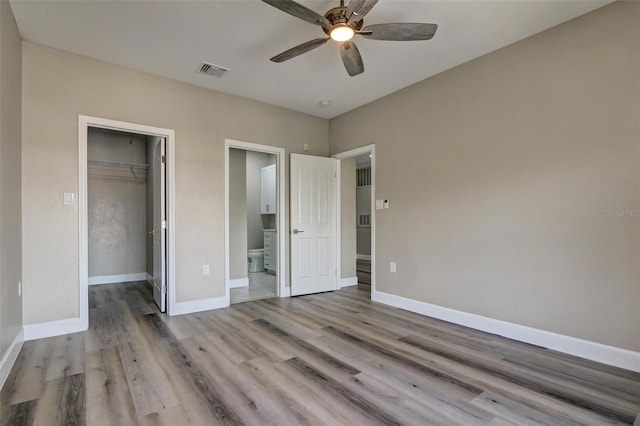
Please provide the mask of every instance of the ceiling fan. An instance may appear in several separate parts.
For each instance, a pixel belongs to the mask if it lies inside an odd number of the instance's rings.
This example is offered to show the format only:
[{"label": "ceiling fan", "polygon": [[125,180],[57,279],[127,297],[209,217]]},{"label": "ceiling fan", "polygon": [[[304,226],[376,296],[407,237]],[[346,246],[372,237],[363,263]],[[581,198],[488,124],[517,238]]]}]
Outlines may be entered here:
[{"label": "ceiling fan", "polygon": [[340,1],[340,6],[331,9],[323,16],[292,0],[262,0],[266,3],[304,21],[320,26],[328,37],[318,38],[296,46],[269,59],[278,63],[286,61],[321,46],[331,39],[341,42],[340,51],[345,68],[350,76],[355,76],[364,72],[363,61],[358,49],[352,39],[357,35],[376,40],[404,41],[429,40],[433,37],[437,29],[437,24],[421,23],[389,23],[369,25],[364,27],[363,17],[377,4],[378,0],[351,0],[346,7],[343,0]]}]

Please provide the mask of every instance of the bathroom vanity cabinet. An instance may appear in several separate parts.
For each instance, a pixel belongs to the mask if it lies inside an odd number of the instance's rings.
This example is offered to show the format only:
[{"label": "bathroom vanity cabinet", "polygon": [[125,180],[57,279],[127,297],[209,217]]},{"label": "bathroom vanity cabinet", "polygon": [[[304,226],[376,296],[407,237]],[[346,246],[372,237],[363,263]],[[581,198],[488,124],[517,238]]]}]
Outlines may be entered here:
[{"label": "bathroom vanity cabinet", "polygon": [[277,250],[276,229],[270,230],[264,230],[264,268],[269,272],[276,272],[277,266]]}]

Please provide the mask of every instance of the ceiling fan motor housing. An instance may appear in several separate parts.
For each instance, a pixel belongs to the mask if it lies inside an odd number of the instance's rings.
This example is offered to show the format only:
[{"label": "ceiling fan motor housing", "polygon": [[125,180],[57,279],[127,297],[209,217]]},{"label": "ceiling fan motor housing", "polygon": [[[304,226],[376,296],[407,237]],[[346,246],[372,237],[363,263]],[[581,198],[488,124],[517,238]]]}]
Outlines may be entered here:
[{"label": "ceiling fan motor housing", "polygon": [[339,6],[331,9],[324,15],[327,20],[331,23],[331,27],[322,27],[323,31],[328,35],[330,35],[332,30],[338,27],[343,26],[350,27],[356,32],[362,28],[363,24],[363,20],[361,19],[355,22],[348,23],[347,24],[348,20],[346,16],[346,12],[347,8],[343,6]]}]

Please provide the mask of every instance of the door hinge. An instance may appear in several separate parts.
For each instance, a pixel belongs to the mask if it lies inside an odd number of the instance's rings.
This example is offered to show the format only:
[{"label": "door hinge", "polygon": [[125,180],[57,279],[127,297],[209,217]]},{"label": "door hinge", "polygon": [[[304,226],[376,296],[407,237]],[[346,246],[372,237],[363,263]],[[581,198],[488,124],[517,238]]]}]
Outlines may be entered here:
[{"label": "door hinge", "polygon": [[162,163],[166,163],[166,156],[164,155],[161,156],[161,161]]},{"label": "door hinge", "polygon": [[166,285],[164,282],[162,285],[161,292],[164,294],[166,294]]},{"label": "door hinge", "polygon": [[161,228],[163,229],[167,229],[167,222],[166,220],[162,220],[161,224]]}]

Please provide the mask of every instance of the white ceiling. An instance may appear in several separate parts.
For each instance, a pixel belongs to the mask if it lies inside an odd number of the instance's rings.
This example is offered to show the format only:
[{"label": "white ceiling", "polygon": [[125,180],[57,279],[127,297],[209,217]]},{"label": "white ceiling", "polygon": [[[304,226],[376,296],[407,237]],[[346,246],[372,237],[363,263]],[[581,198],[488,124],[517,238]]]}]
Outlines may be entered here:
[{"label": "white ceiling", "polygon": [[[58,1],[10,0],[23,39],[62,50],[122,65],[127,67],[326,118],[332,118],[450,68],[505,46],[607,4],[612,0],[381,0],[365,18],[365,24],[392,22],[418,22],[437,23],[440,27],[431,41],[396,42],[356,39],[365,67],[365,73],[349,78],[341,62],[338,46],[334,41],[282,64],[270,63],[269,58],[302,42],[324,36],[321,28],[293,17],[259,0],[143,1],[87,0]],[[231,69],[222,79],[216,79],[196,72],[202,60]],[[300,0],[302,4],[321,14],[338,5],[338,0]],[[318,105],[321,100],[331,100],[329,108]]]}]

